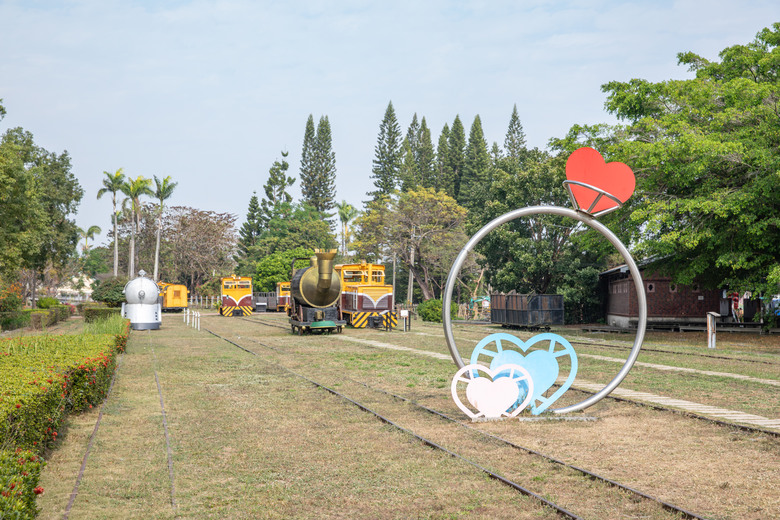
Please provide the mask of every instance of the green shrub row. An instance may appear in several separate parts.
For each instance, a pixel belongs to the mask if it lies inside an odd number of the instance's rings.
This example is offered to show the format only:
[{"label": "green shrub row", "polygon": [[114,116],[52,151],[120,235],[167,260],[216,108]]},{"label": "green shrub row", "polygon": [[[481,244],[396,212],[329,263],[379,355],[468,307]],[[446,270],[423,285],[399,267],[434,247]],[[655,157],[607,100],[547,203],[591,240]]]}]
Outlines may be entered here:
[{"label": "green shrub row", "polygon": [[30,325],[30,311],[24,311],[20,310],[18,311],[0,312],[0,330],[5,331],[10,330],[14,330],[25,327]]},{"label": "green shrub row", "polygon": [[91,333],[88,326],[83,334],[64,336],[29,336],[0,340],[0,518],[34,518],[37,511],[34,502],[35,495],[42,491],[38,485],[39,468],[32,472],[30,464],[37,462],[46,449],[53,446],[67,413],[82,411],[100,403],[106,395],[116,364],[116,354],[125,350],[130,328],[130,321],[113,318],[113,333]]},{"label": "green shrub row", "polygon": [[15,450],[0,450],[0,518],[31,519],[37,517],[38,509],[35,502],[36,496],[44,492],[38,484],[44,463],[41,457],[37,453],[19,448]]},{"label": "green shrub row", "polygon": [[84,306],[80,311],[83,316],[86,323],[91,323],[108,318],[115,315],[120,315],[121,309],[113,307],[93,306]]}]

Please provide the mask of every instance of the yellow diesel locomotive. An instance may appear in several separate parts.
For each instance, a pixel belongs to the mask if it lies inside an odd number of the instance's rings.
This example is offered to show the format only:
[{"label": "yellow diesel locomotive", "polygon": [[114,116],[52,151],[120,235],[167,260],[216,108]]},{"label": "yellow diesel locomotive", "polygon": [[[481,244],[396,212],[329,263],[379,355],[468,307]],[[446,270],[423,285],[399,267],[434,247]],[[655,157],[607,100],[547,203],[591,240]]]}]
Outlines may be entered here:
[{"label": "yellow diesel locomotive", "polygon": [[221,295],[219,313],[223,316],[251,316],[253,311],[254,305],[252,291],[252,281],[251,277],[244,277],[234,275],[221,278]]},{"label": "yellow diesel locomotive", "polygon": [[188,307],[188,291],[186,285],[168,283],[160,281],[157,284],[160,291],[159,295],[162,299],[161,306],[163,312],[173,312],[182,311]]},{"label": "yellow diesel locomotive", "polygon": [[343,315],[348,324],[356,328],[364,328],[368,326],[388,328],[393,328],[397,326],[397,314],[394,308],[393,286],[385,283],[385,266],[364,261],[358,264],[341,264],[336,266],[336,270],[340,278],[342,290],[340,307]]}]

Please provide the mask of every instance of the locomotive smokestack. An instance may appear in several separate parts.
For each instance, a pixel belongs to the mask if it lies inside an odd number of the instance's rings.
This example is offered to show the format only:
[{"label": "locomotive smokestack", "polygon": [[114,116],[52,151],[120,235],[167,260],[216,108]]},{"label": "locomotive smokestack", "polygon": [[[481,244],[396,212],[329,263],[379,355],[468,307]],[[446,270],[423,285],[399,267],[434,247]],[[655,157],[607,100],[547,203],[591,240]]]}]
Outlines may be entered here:
[{"label": "locomotive smokestack", "polygon": [[332,250],[328,251],[315,251],[317,262],[318,275],[319,275],[317,286],[318,291],[325,292],[330,288],[331,284],[333,269],[333,260],[336,254],[336,250]]}]

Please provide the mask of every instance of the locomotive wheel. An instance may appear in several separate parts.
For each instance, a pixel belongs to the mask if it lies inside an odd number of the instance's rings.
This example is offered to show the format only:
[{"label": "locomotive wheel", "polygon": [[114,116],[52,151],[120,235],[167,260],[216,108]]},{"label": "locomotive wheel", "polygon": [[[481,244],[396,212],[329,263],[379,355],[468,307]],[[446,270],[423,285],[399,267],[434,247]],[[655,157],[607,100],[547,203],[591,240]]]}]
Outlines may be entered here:
[{"label": "locomotive wheel", "polygon": [[301,336],[303,335],[303,328],[304,327],[300,326],[298,328],[298,335]]},{"label": "locomotive wheel", "polygon": [[338,326],[337,329],[337,333],[341,333],[342,331],[342,326]]},{"label": "locomotive wheel", "polygon": [[292,334],[295,334],[295,325],[291,325],[291,330]]}]

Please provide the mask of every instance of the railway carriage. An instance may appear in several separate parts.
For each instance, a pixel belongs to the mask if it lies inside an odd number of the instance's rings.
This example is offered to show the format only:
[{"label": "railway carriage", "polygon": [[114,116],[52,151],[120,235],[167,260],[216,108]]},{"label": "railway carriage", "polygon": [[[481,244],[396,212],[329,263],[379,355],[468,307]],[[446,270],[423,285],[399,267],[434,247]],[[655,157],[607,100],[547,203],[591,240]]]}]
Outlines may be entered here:
[{"label": "railway carriage", "polygon": [[364,262],[357,264],[342,264],[335,266],[342,284],[341,309],[344,317],[348,324],[356,328],[364,328],[368,326],[378,327],[393,328],[397,326],[397,314],[394,309],[394,301],[393,286],[385,283],[385,266]]},{"label": "railway carriage", "polygon": [[251,277],[244,277],[233,275],[221,278],[221,296],[219,312],[222,316],[251,316],[254,306],[252,290],[252,281]]},{"label": "railway carriage", "polygon": [[178,312],[182,311],[188,307],[188,291],[186,286],[179,284],[173,284],[160,281],[157,284],[160,291],[159,295],[162,299],[161,306],[163,312]]}]

